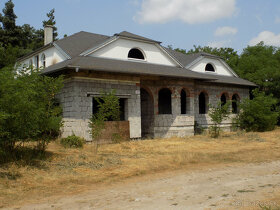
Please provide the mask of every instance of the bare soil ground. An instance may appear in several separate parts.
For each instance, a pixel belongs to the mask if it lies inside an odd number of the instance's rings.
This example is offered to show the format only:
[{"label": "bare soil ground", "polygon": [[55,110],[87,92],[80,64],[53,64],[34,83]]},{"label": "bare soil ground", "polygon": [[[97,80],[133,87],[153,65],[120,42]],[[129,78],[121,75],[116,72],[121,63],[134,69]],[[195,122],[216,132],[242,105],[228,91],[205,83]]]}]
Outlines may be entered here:
[{"label": "bare soil ground", "polygon": [[[231,204],[227,202],[241,201],[242,206],[251,201],[240,198],[252,195],[253,202],[262,201],[276,202],[280,200],[279,184],[278,167],[280,159],[280,128],[273,131],[261,133],[245,133],[241,132],[225,133],[218,139],[213,139],[206,135],[183,138],[159,139],[124,142],[119,144],[101,145],[96,156],[92,145],[87,145],[82,149],[65,149],[58,142],[54,142],[49,145],[45,157],[37,159],[23,159],[16,162],[9,162],[0,166],[0,208],[18,207],[33,208],[31,203],[45,203],[34,207],[49,209],[53,204],[55,208],[101,208],[108,209],[121,207],[142,208],[153,208],[157,206],[164,208],[175,208],[179,209],[185,206],[207,208],[223,207]],[[252,190],[248,185],[252,185]]]},{"label": "bare soil ground", "polygon": [[35,209],[146,209],[242,209],[260,209],[261,206],[276,208],[280,208],[280,200],[275,200],[275,196],[280,194],[280,160],[267,163],[249,164],[236,164],[232,166],[218,166],[211,168],[195,169],[191,171],[179,171],[156,175],[147,175],[141,178],[131,179],[125,182],[119,182],[109,186],[91,190],[83,193],[58,199],[54,198],[43,203],[22,206],[20,209],[24,210]]}]

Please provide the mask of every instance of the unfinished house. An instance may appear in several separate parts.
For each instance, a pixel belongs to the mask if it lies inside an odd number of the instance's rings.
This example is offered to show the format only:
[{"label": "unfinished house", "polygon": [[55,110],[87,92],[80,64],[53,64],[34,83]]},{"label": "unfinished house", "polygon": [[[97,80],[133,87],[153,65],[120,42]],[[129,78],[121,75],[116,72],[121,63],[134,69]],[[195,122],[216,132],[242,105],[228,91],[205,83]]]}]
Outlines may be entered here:
[{"label": "unfinished house", "polygon": [[[249,89],[256,85],[246,80],[242,79],[219,57],[205,53],[199,53],[187,55],[163,47],[160,42],[124,31],[112,36],[108,36],[85,32],[80,32],[56,41],[52,40],[52,28],[48,26],[45,30],[45,46],[18,60],[22,65],[42,68],[42,74],[52,76],[65,75],[65,85],[58,97],[63,108],[64,127],[62,129],[62,136],[66,137],[73,133],[90,140],[88,120],[96,110],[96,97],[100,97],[102,91],[116,90],[116,96],[119,97],[122,114],[121,119],[129,122],[129,132],[130,138],[185,136],[194,135],[194,124],[207,128],[211,123],[208,116],[208,104],[226,103],[228,100],[232,100],[231,111],[233,115],[239,112],[238,101],[249,97]],[[230,126],[230,121],[226,121],[223,126]]]}]

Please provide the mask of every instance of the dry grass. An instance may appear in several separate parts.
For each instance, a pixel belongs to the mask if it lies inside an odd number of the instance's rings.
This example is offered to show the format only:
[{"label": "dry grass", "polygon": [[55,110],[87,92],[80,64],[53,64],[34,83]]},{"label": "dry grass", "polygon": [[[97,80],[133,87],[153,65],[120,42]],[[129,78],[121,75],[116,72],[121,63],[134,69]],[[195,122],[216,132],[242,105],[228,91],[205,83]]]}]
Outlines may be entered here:
[{"label": "dry grass", "polygon": [[280,210],[280,190],[278,189],[274,189],[274,191],[272,195],[270,195],[272,194],[266,195],[266,199],[265,199],[260,202],[261,204],[259,209],[266,210]]},{"label": "dry grass", "polygon": [[98,183],[110,182],[139,175],[169,170],[182,169],[219,164],[260,162],[280,159],[280,128],[273,131],[262,133],[244,133],[240,132],[230,133],[226,133],[221,137],[217,139],[212,139],[207,136],[197,136],[186,138],[181,138],[159,139],[140,141],[134,141],[117,144],[105,145],[100,146],[98,155],[93,154],[94,149],[92,145],[87,145],[82,149],[65,149],[55,142],[50,144],[48,148],[49,156],[46,160],[24,166],[16,164],[9,164],[0,168],[0,207],[5,207],[43,198],[80,192],[93,187]]}]

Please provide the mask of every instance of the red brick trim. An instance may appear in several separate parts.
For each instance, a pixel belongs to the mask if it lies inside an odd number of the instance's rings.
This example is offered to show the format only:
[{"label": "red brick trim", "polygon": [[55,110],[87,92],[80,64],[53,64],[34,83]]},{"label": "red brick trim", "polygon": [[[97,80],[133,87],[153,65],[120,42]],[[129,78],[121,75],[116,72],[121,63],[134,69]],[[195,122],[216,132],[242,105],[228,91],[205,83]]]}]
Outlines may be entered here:
[{"label": "red brick trim", "polygon": [[148,92],[148,93],[152,99],[153,105],[154,103],[154,96],[152,92],[147,86],[141,85],[140,88],[140,92],[142,87],[144,90]]},{"label": "red brick trim", "polygon": [[241,99],[241,98],[239,94],[240,93],[235,92],[231,95],[231,99],[232,101],[232,97],[235,95],[237,95],[240,101]]},{"label": "red brick trim", "polygon": [[221,98],[222,95],[225,94],[227,100],[230,100],[230,96],[228,92],[224,91],[225,92],[219,93],[221,94],[217,96],[220,98]]},{"label": "red brick trim", "polygon": [[187,97],[193,97],[189,89],[190,88],[183,87],[179,89],[179,94],[181,94],[181,92],[183,89],[186,93]]},{"label": "red brick trim", "polygon": [[202,92],[207,95],[205,96],[209,98],[209,94],[207,90],[202,90],[198,93],[198,97]]}]

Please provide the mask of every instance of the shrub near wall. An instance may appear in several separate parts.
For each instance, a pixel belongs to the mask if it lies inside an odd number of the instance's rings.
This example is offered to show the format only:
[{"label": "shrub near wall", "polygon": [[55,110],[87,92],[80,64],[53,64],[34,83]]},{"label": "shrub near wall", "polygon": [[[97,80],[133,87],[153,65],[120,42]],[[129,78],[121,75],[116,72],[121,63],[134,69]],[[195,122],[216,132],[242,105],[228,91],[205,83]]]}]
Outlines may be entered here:
[{"label": "shrub near wall", "polygon": [[279,113],[277,109],[276,111],[277,99],[273,98],[272,95],[266,96],[264,92],[259,92],[258,90],[254,90],[253,93],[254,98],[252,100],[246,99],[240,104],[241,110],[239,114],[236,119],[237,124],[239,125],[241,129],[243,129],[247,131],[266,131],[273,130],[276,126],[279,115]]},{"label": "shrub near wall", "polygon": [[105,128],[105,122],[108,121],[119,121],[120,119],[120,109],[119,100],[117,96],[115,95],[116,91],[117,90],[112,90],[112,91],[108,93],[102,92],[100,98],[96,98],[96,99],[98,103],[98,109],[96,113],[92,115],[92,116],[89,120],[89,126],[91,130],[92,139],[95,141],[95,146],[96,144],[95,150],[96,155],[98,151],[98,144],[99,146],[101,140],[102,134]]},{"label": "shrub near wall", "polygon": [[68,138],[62,138],[60,141],[61,144],[66,148],[82,148],[84,143],[85,143],[85,139],[84,139],[73,134],[72,135],[67,137]]}]

